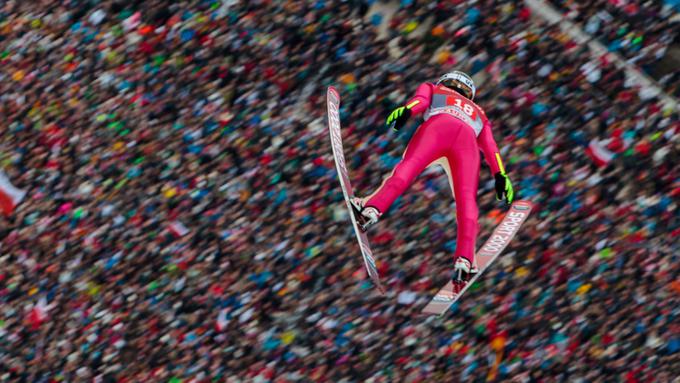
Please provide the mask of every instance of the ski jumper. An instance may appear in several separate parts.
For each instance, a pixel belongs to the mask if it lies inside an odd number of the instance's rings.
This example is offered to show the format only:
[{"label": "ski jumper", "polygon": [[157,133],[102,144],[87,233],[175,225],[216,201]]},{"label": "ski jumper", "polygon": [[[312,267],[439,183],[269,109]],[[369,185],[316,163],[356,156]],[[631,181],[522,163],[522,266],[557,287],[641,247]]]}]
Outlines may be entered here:
[{"label": "ski jumper", "polygon": [[425,112],[424,123],[420,125],[409,142],[401,160],[379,188],[370,196],[364,199],[366,207],[371,206],[377,209],[382,213],[386,212],[398,196],[402,194],[425,168],[433,164],[440,164],[446,172],[456,203],[457,220],[458,230],[457,235],[456,258],[462,256],[473,262],[478,228],[478,209],[476,199],[478,187],[480,160],[480,148],[484,153],[485,159],[494,174],[504,170],[498,149],[493,137],[490,124],[483,110],[473,102],[451,89],[429,83],[422,83],[418,88],[414,97],[406,104],[413,114]]}]

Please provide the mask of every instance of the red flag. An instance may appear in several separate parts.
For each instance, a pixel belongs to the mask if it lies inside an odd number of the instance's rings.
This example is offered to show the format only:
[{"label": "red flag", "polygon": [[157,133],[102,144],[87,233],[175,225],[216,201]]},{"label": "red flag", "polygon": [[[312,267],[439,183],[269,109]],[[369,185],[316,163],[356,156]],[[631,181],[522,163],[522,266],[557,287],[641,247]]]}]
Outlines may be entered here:
[{"label": "red flag", "polygon": [[49,319],[48,314],[53,305],[48,305],[45,298],[40,298],[38,302],[34,306],[31,310],[28,315],[28,321],[33,331],[37,331],[40,327],[42,323]]}]

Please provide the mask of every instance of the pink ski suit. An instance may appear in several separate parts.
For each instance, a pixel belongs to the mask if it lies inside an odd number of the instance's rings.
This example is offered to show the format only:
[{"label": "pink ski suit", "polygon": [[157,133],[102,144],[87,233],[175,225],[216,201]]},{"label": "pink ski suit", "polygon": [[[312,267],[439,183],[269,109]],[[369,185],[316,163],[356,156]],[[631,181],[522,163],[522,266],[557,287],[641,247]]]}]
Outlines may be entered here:
[{"label": "pink ski suit", "polygon": [[446,172],[456,201],[458,231],[457,235],[456,258],[462,256],[473,262],[478,225],[478,210],[476,199],[478,185],[481,148],[493,175],[504,169],[497,146],[494,140],[491,129],[491,125],[481,107],[451,89],[429,83],[423,83],[418,88],[414,97],[407,102],[406,106],[415,114],[425,112],[424,123],[420,125],[409,142],[401,160],[379,188],[370,196],[364,199],[366,207],[371,206],[377,209],[382,213],[386,212],[397,197],[402,194],[425,168],[436,163],[440,164]]}]

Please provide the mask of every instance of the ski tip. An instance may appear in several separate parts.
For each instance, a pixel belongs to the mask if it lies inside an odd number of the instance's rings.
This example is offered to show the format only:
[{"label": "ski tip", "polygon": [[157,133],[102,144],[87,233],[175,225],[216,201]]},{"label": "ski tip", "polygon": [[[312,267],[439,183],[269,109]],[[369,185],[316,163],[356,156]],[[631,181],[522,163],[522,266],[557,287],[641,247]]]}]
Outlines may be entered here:
[{"label": "ski tip", "polygon": [[339,93],[335,87],[334,86],[330,86],[327,88],[327,92],[330,93],[332,93],[339,97]]}]

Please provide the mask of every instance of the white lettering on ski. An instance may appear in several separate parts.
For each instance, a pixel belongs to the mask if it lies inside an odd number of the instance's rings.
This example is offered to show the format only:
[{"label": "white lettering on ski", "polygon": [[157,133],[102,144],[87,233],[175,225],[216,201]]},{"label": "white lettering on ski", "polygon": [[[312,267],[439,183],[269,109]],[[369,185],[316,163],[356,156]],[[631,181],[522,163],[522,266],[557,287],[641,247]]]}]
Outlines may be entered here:
[{"label": "white lettering on ski", "polygon": [[492,256],[500,252],[507,244],[514,235],[523,221],[527,213],[517,212],[509,212],[507,217],[506,217],[487,243],[483,247],[480,252],[480,255],[485,256]]},{"label": "white lettering on ski", "polygon": [[328,107],[329,113],[329,119],[331,126],[331,131],[332,145],[335,152],[339,167],[341,168],[343,177],[348,179],[348,176],[342,146],[342,138],[340,128],[340,124],[338,106],[338,100],[332,92],[329,101]]}]

